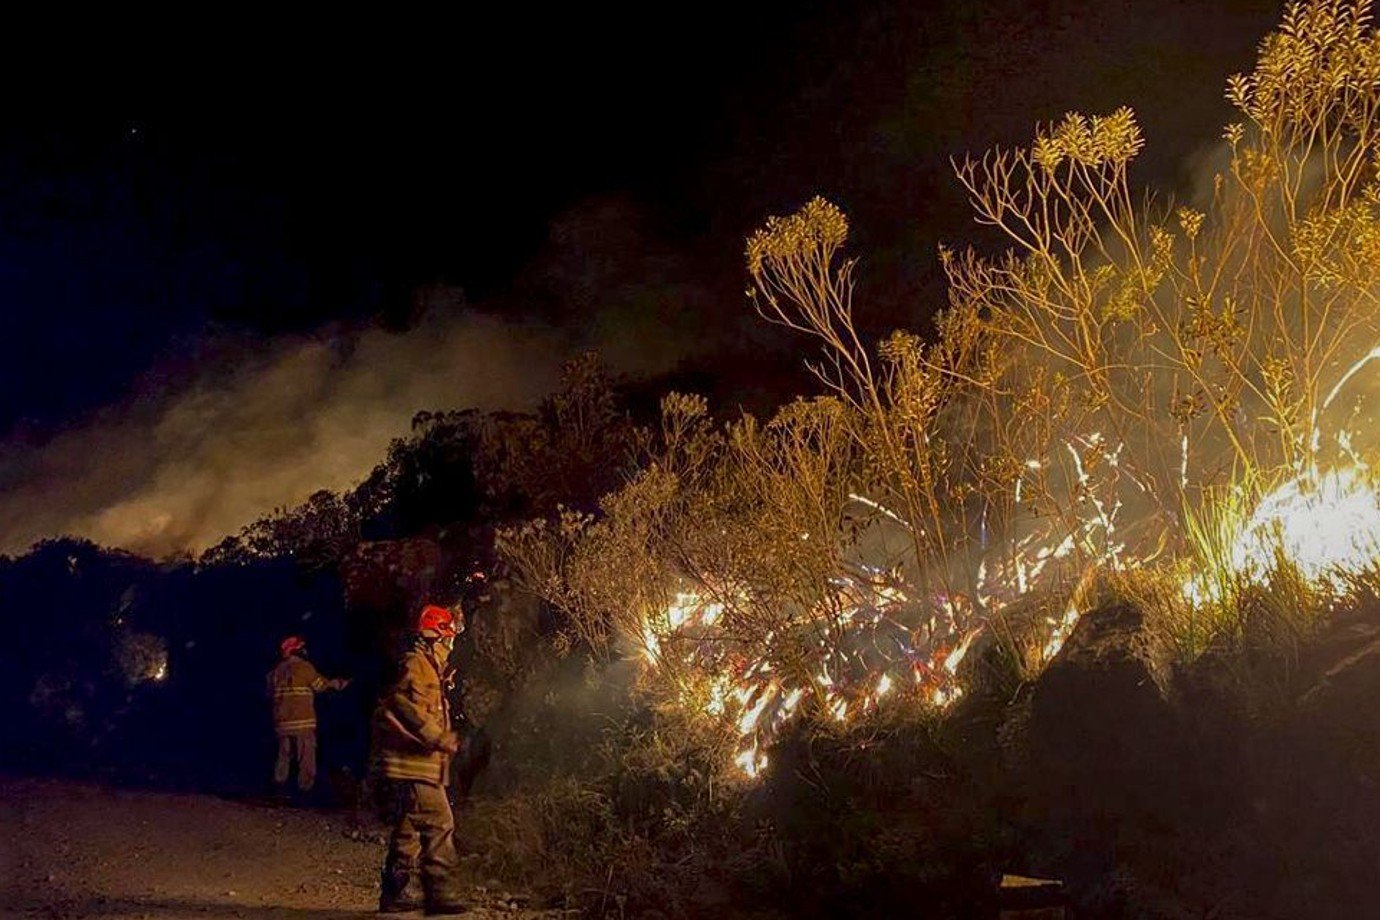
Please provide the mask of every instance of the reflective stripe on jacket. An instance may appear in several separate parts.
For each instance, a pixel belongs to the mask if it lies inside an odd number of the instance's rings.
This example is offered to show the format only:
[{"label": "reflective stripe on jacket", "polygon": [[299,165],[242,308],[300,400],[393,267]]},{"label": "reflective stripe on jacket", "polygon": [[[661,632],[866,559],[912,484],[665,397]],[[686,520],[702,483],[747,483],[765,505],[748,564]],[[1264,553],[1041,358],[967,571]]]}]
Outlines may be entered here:
[{"label": "reflective stripe on jacket", "polygon": [[450,755],[440,750],[440,745],[451,728],[449,705],[443,687],[443,664],[436,659],[425,641],[419,639],[406,653],[400,663],[397,680],[383,691],[374,714],[372,728],[372,765],[376,773],[391,779],[429,782],[442,784],[446,783]]},{"label": "reflective stripe on jacket", "polygon": [[325,679],[310,662],[294,654],[280,662],[269,674],[267,679],[268,691],[272,704],[273,719],[276,733],[283,734],[312,730],[317,726],[313,696],[319,691],[340,687],[345,682]]}]

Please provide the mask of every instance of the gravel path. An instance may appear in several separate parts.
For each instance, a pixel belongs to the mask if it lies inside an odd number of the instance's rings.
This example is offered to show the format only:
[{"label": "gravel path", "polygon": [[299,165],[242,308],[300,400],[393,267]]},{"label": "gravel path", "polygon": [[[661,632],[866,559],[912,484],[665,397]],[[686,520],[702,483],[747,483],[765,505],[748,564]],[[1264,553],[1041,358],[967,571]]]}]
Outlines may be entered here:
[{"label": "gravel path", "polygon": [[[131,791],[63,781],[0,779],[0,917],[57,920],[181,920],[185,918],[246,918],[250,920],[343,920],[376,916],[377,876],[383,849],[378,829],[346,813],[302,810],[225,800],[202,795]],[[528,909],[520,896],[472,885],[468,918],[573,918],[573,912]]]}]

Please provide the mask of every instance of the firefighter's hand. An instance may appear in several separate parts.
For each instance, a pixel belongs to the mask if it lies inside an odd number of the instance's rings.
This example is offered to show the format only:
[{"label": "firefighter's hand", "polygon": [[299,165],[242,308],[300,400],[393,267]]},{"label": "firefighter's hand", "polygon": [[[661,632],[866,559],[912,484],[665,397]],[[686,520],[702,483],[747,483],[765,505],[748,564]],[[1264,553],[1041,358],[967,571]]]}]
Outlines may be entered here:
[{"label": "firefighter's hand", "polygon": [[449,754],[454,754],[458,753],[461,744],[459,735],[453,731],[447,731],[438,744],[438,749],[443,752]]}]

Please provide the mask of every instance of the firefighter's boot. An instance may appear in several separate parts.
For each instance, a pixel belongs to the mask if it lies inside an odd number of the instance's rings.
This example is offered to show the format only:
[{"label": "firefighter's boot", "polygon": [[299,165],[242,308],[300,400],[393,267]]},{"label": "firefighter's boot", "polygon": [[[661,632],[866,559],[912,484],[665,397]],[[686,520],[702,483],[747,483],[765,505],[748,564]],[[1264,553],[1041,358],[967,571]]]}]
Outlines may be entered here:
[{"label": "firefighter's boot", "polygon": [[421,910],[424,905],[419,895],[419,886],[414,876],[410,873],[384,870],[381,877],[381,890],[378,909],[380,913],[401,913]]}]

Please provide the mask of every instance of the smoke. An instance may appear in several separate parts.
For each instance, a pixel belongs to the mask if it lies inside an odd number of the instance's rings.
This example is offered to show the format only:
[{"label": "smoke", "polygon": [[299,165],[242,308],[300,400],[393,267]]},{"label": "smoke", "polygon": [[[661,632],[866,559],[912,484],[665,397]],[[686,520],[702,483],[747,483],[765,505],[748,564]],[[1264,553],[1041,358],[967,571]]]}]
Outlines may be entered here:
[{"label": "smoke", "polygon": [[555,384],[561,358],[574,347],[549,327],[515,325],[472,312],[448,320],[432,319],[400,334],[374,329],[265,342],[257,353],[251,343],[209,343],[209,349],[239,352],[219,360],[232,365],[170,392],[140,396],[30,451],[11,446],[0,467],[5,497],[0,503],[0,526],[6,550],[17,550],[46,535],[69,534],[154,555],[201,549],[277,507],[296,504],[316,490],[349,488],[381,459],[390,440],[405,434],[417,409],[456,407],[527,409]]},{"label": "smoke", "polygon": [[466,307],[457,290],[438,287],[418,293],[421,318],[407,330],[330,327],[309,335],[260,340],[212,336],[183,346],[180,354],[145,375],[130,397],[53,436],[35,441],[15,432],[0,447],[0,551],[17,552],[46,537],[69,534],[155,556],[202,550],[276,508],[294,506],[319,489],[349,489],[382,459],[390,440],[407,434],[416,411],[461,408],[524,410],[533,407],[557,385],[561,364],[583,348],[597,347],[618,373],[656,374],[710,343],[686,335],[682,320],[707,296],[691,281],[688,267],[646,234],[635,210],[625,203],[600,201],[578,207],[555,224],[548,247],[529,268],[525,294],[561,304],[569,313],[544,322],[503,319],[515,313],[510,304],[491,304],[486,312]]}]

